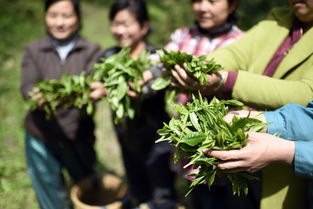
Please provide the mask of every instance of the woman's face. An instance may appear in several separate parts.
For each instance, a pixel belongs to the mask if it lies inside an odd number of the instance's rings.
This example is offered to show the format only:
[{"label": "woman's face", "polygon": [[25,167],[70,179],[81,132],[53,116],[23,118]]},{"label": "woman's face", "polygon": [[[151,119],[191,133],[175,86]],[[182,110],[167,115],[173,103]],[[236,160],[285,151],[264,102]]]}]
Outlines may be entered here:
[{"label": "woman's face", "polygon": [[295,15],[301,22],[308,23],[312,23],[313,21],[313,0],[288,0],[290,5],[292,6],[293,10],[293,11]]},{"label": "woman's face", "polygon": [[72,5],[71,1],[63,0],[65,1],[60,1],[53,4],[49,7],[45,15],[45,21],[47,30],[55,39],[60,40],[65,40],[71,37],[78,29],[79,25],[79,21],[77,16],[74,10],[73,3]]},{"label": "woman's face", "polygon": [[227,0],[195,0],[192,4],[193,10],[195,14],[195,17],[201,28],[208,30],[224,24],[226,21],[229,15],[234,11],[235,7],[234,5],[229,5]]},{"label": "woman's face", "polygon": [[111,32],[117,41],[119,46],[126,47],[133,47],[139,42],[144,40],[144,36],[148,33],[148,23],[144,24],[141,26],[134,16],[129,10],[125,9],[118,12],[111,23]]}]

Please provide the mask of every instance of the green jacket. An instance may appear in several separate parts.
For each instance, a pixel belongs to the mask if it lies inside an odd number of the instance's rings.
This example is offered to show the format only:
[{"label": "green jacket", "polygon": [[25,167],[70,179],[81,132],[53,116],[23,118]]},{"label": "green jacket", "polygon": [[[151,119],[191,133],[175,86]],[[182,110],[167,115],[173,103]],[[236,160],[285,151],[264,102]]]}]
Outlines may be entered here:
[{"label": "green jacket", "polygon": [[[289,33],[295,17],[289,8],[277,8],[272,10],[268,19],[260,22],[234,43],[223,48],[218,49],[208,56],[216,59],[217,63],[224,65],[226,71],[238,71],[238,76],[232,92],[232,97],[243,102],[247,105],[262,110],[269,110],[276,109],[291,102],[306,105],[313,99],[313,28],[306,32],[288,53],[280,64],[272,77],[263,76],[262,74],[274,54],[282,42]],[[282,209],[307,208],[307,196],[305,190],[305,180],[295,175],[293,169],[284,165],[271,165],[263,170],[263,195],[261,205],[261,209]]]},{"label": "green jacket", "polygon": [[270,60],[291,29],[294,18],[292,11],[288,8],[275,8],[271,13],[268,19],[259,23],[251,29],[237,41],[230,45],[215,51],[209,56],[215,58],[217,62],[223,64],[226,70],[233,71],[238,71],[238,76],[233,89],[232,97],[241,101],[251,107],[263,110],[273,110],[291,102],[297,103],[306,106],[313,98],[313,28],[306,32],[289,52],[280,64],[272,78],[262,75],[262,74]]}]

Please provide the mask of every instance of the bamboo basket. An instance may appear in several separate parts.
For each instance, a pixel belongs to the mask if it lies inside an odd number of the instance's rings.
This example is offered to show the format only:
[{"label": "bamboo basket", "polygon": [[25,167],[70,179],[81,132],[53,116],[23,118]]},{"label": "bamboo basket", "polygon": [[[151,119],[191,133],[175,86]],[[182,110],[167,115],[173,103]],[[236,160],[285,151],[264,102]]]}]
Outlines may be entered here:
[{"label": "bamboo basket", "polygon": [[101,178],[97,180],[90,178],[84,179],[77,184],[72,187],[70,194],[75,209],[122,209],[123,204],[121,200],[127,193],[127,187],[125,183],[119,178],[110,174],[105,174]]}]

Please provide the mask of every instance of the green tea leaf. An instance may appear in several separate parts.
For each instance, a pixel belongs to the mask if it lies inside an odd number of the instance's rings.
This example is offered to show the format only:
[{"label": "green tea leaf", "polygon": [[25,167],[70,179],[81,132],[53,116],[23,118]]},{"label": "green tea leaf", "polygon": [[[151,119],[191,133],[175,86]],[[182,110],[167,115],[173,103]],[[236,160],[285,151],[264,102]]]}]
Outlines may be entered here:
[{"label": "green tea leaf", "polygon": [[151,88],[155,90],[160,90],[165,88],[170,85],[171,81],[172,83],[172,78],[170,77],[160,77],[156,79],[155,79],[152,84]]},{"label": "green tea leaf", "polygon": [[190,133],[183,137],[182,140],[178,143],[185,143],[189,145],[190,146],[195,146],[202,142],[206,139],[206,134],[197,132],[192,132],[194,133]]}]

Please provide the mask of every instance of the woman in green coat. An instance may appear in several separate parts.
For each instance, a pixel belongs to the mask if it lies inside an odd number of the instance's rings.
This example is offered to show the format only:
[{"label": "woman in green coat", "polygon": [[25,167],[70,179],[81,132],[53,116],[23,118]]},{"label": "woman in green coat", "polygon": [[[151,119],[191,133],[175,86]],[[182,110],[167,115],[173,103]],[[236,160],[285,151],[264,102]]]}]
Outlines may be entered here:
[{"label": "woman in green coat", "polygon": [[[215,95],[228,94],[233,98],[241,101],[251,108],[262,110],[271,110],[279,108],[288,103],[292,102],[305,105],[313,98],[313,24],[313,0],[297,1],[299,0],[288,0],[290,4],[290,8],[277,8],[272,10],[268,19],[262,21],[251,29],[243,36],[233,44],[217,50],[208,56],[224,66],[224,70],[212,75],[207,75],[209,81],[204,85],[200,85],[195,78],[188,74],[184,69],[177,66],[172,73],[176,80],[173,85],[181,88],[193,91],[199,90],[205,95]],[[273,165],[263,170],[263,191],[261,204],[261,208],[306,208],[307,202],[305,193],[306,185],[305,180],[295,176],[292,171],[292,169],[282,165]]]}]

